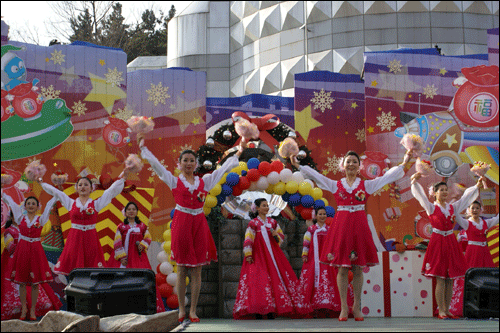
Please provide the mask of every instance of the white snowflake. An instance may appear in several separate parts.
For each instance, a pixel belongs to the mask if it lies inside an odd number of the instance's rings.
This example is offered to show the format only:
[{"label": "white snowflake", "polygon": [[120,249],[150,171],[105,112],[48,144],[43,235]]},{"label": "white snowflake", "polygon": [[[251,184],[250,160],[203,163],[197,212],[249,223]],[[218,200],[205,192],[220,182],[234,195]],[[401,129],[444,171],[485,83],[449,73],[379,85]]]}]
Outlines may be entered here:
[{"label": "white snowflake", "polygon": [[[151,173],[151,177],[153,177],[157,175],[157,174],[154,170],[152,166],[151,165],[148,169]],[[160,162],[160,164],[164,167],[166,168],[164,169],[168,169],[168,167],[169,166],[165,165],[165,161],[163,158]]]},{"label": "white snowflake", "polygon": [[65,58],[64,60],[65,55],[62,54],[62,50],[60,51],[54,50],[54,52],[50,54],[53,56],[49,59],[51,60],[56,64],[62,65],[63,62],[65,62]]},{"label": "white snowflake", "polygon": [[429,98],[433,99],[434,96],[437,95],[437,88],[436,88],[433,83],[432,86],[428,84],[427,85],[427,86],[423,88],[423,92],[426,97],[426,99]]},{"label": "white snowflake", "polygon": [[81,101],[77,101],[79,102],[75,102],[72,108],[74,113],[78,115],[78,116],[85,115],[87,109],[84,102],[83,104]]},{"label": "white snowflake", "polygon": [[112,87],[117,86],[119,86],[121,81],[125,81],[124,80],[122,77],[122,73],[124,72],[118,72],[116,67],[112,70],[108,68],[108,72],[109,73],[105,74],[106,80],[107,83],[111,83]]},{"label": "white snowflake", "polygon": [[314,93],[314,98],[311,99],[311,101],[314,105],[314,109],[321,109],[322,112],[324,112],[326,108],[331,109],[333,109],[332,108],[331,104],[336,100],[330,97],[330,96],[332,92],[325,92],[323,88],[322,88],[318,94],[315,90],[313,93]]},{"label": "white snowflake", "polygon": [[41,92],[45,99],[46,100],[56,99],[59,98],[59,94],[62,92],[59,90],[55,90],[52,84],[48,88],[44,87],[41,88]]},{"label": "white snowflake", "polygon": [[402,64],[401,66],[400,60],[392,59],[394,60],[390,61],[390,65],[388,66],[386,66],[390,69],[389,73],[392,72],[394,72],[395,75],[397,72],[401,72]]},{"label": "white snowflake", "polygon": [[378,122],[376,126],[380,126],[381,127],[381,131],[387,130],[390,131],[392,126],[396,126],[396,123],[393,121],[397,118],[393,116],[392,115],[390,111],[386,113],[385,114],[382,110],[382,115],[377,117]]},{"label": "white snowflake", "polygon": [[335,174],[339,171],[340,171],[339,163],[342,158],[343,157],[338,157],[335,155],[332,157],[327,157],[328,161],[325,165],[327,169],[328,172],[332,172]]},{"label": "white snowflake", "polygon": [[172,97],[167,93],[169,88],[170,87],[164,87],[162,86],[162,82],[160,82],[156,87],[152,82],[151,85],[151,89],[145,91],[147,92],[149,96],[147,100],[148,101],[152,101],[155,107],[158,103],[166,104],[165,99]]},{"label": "white snowflake", "polygon": [[129,109],[128,105],[127,105],[122,109],[118,109],[116,113],[115,112],[115,117],[124,121],[127,121],[133,114],[133,110]]},{"label": "white snowflake", "polygon": [[356,133],[355,133],[357,140],[361,141],[359,142],[364,142],[366,139],[365,129],[358,129]]}]

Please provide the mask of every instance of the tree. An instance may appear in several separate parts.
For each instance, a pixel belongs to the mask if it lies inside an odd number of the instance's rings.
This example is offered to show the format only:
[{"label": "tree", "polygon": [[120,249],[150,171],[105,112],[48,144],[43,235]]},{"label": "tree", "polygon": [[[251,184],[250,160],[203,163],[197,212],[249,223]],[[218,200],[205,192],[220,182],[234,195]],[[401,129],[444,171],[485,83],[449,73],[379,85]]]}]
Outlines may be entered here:
[{"label": "tree", "polygon": [[95,43],[95,38],[93,33],[93,29],[92,18],[87,7],[84,12],[85,13],[79,14],[77,18],[71,18],[70,21],[71,29],[73,30],[73,34],[69,38],[70,42],[81,41]]},{"label": "tree", "polygon": [[129,29],[129,25],[123,24],[125,19],[122,15],[122,5],[118,2],[113,5],[113,10],[111,14],[103,21],[102,30],[102,45],[105,46],[119,48],[124,49],[127,42],[129,33],[126,29]]}]

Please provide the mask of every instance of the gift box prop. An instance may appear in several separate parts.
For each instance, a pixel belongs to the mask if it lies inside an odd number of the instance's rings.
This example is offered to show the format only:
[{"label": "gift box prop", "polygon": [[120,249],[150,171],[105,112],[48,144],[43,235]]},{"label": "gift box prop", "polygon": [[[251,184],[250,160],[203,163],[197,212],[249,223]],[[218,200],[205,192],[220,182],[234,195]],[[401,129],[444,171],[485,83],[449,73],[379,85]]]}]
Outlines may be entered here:
[{"label": "gift box prop", "polygon": [[[104,257],[107,262],[113,252],[114,240],[115,235],[118,225],[123,222],[124,217],[121,211],[129,201],[133,201],[137,203],[139,209],[138,216],[141,221],[148,225],[154,197],[155,188],[136,188],[135,185],[130,186],[126,186],[122,192],[112,200],[112,202],[101,211],[98,216],[98,221],[96,225],[96,230],[104,253]],[[71,226],[71,221],[68,211],[58,203],[58,209],[64,241],[65,243]],[[63,185],[65,193],[73,199],[78,197],[74,184],[68,183]],[[105,189],[101,187],[101,189],[98,189],[91,193],[90,197],[95,200],[101,196]],[[111,182],[106,185],[110,186]]]}]

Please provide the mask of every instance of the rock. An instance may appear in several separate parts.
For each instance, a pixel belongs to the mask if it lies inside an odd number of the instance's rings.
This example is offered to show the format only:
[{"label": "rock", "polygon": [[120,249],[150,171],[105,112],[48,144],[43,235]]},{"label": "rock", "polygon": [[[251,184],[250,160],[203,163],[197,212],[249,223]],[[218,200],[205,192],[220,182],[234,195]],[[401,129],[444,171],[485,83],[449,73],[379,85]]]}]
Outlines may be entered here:
[{"label": "rock", "polygon": [[111,332],[169,332],[178,326],[178,310],[173,311],[164,312],[149,316],[145,315],[131,314],[121,315],[103,318],[100,321],[99,327],[100,331]]},{"label": "rock", "polygon": [[39,332],[60,332],[64,329],[69,325],[74,322],[86,318],[83,316],[75,313],[64,311],[49,311],[37,324],[37,328]]},{"label": "rock", "polygon": [[32,323],[26,322],[16,319],[13,320],[1,321],[1,332],[37,332],[37,323]]},{"label": "rock", "polygon": [[97,332],[99,331],[99,327],[100,317],[96,315],[92,315],[94,316],[88,316],[81,319],[73,322],[67,326],[61,331],[63,332]]}]

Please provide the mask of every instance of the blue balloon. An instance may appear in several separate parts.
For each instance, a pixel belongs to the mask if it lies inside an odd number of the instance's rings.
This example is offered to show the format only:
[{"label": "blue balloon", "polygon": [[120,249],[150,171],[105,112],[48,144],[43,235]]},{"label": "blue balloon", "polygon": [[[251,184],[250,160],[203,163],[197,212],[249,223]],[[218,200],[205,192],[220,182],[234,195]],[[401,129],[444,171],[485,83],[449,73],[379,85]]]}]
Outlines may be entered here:
[{"label": "blue balloon", "polygon": [[260,161],[256,158],[250,158],[247,163],[248,170],[249,169],[257,169],[260,163]]},{"label": "blue balloon", "polygon": [[294,193],[296,194],[290,195],[288,203],[293,207],[293,206],[297,206],[301,204],[301,195],[298,193]]},{"label": "blue balloon", "polygon": [[175,209],[172,209],[170,213],[170,217],[173,219],[175,211]]},{"label": "blue balloon", "polygon": [[232,194],[233,190],[232,187],[226,184],[225,184],[223,185],[222,186],[222,190],[220,195],[224,196],[225,197],[226,197]]},{"label": "blue balloon", "polygon": [[286,193],[282,195],[282,199],[286,202],[289,202],[289,200],[291,196],[291,194],[287,192],[284,192]]},{"label": "blue balloon", "polygon": [[242,169],[242,174],[240,175],[245,176],[247,175],[247,171],[243,170]]},{"label": "blue balloon", "polygon": [[221,195],[220,193],[217,197],[216,195],[217,200],[217,204],[220,205],[225,202],[226,197],[221,193]]},{"label": "blue balloon", "polygon": [[326,206],[325,209],[326,209],[327,217],[334,217],[335,213],[335,209],[334,208],[330,206]]},{"label": "blue balloon", "polygon": [[325,206],[325,204],[323,200],[322,200],[319,199],[314,202],[314,209],[324,208]]},{"label": "blue balloon", "polygon": [[232,187],[238,184],[239,180],[239,176],[237,173],[231,172],[227,175],[226,180],[226,184],[227,184]]},{"label": "blue balloon", "polygon": [[309,195],[304,195],[301,199],[301,203],[303,207],[307,208],[312,207],[314,203],[314,199]]}]

